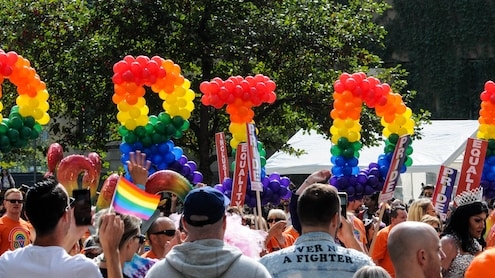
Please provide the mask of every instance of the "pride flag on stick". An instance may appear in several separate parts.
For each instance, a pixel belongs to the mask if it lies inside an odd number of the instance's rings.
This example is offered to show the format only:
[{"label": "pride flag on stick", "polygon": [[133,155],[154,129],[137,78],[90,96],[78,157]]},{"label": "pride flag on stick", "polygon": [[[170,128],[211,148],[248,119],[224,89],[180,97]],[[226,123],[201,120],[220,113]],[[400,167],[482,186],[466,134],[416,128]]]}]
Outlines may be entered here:
[{"label": "pride flag on stick", "polygon": [[160,196],[146,192],[128,180],[123,177],[120,177],[116,187],[111,206],[117,213],[133,215],[147,221],[152,216],[160,201]]}]

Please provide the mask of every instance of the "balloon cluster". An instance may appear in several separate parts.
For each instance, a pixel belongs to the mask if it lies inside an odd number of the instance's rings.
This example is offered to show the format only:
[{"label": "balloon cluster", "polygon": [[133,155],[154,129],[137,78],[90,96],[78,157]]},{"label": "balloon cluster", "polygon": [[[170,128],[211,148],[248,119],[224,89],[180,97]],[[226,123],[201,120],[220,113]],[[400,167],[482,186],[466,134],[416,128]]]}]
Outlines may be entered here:
[{"label": "balloon cluster", "polygon": [[[411,109],[404,104],[400,95],[392,92],[389,84],[381,83],[376,77],[368,77],[363,72],[353,74],[343,73],[334,84],[334,104],[330,115],[334,122],[330,129],[332,144],[331,151],[332,172],[333,176],[330,182],[340,190],[347,191],[350,200],[361,198],[381,189],[384,180],[389,170],[394,150],[400,136],[414,133],[414,122]],[[360,116],[363,102],[369,107],[375,109],[376,114],[380,117],[383,128],[382,133],[386,140],[386,144],[384,148],[384,153],[379,156],[377,163],[371,163],[368,168],[360,170],[358,165],[359,152],[362,147],[361,140],[361,133]],[[412,163],[411,155],[413,150],[410,145],[406,151],[406,158],[404,163],[401,167],[401,173],[405,172]]]},{"label": "balloon cluster", "polygon": [[487,81],[484,86],[484,90],[480,95],[481,103],[481,107],[478,120],[480,125],[477,134],[477,138],[481,139],[488,140],[488,144],[481,181],[481,185],[483,188],[483,194],[487,199],[495,198],[495,109],[495,82],[491,81]]},{"label": "balloon cluster", "polygon": [[[42,125],[46,125],[50,121],[50,117],[48,113],[49,105],[47,101],[49,96],[45,83],[41,81],[35,70],[31,67],[29,61],[16,53],[12,51],[7,53],[0,49],[0,99],[2,95],[2,84],[5,78],[17,87],[18,96],[16,99],[16,105],[12,107],[8,118],[4,118],[0,113],[0,151],[4,153],[8,152],[13,148],[21,148],[27,145],[29,140],[33,140],[38,138],[42,130]],[[0,101],[0,111],[3,110],[3,105]]]},{"label": "balloon cluster", "polygon": [[246,142],[247,133],[245,124],[252,122],[254,115],[253,107],[259,106],[263,103],[273,103],[276,99],[276,95],[274,91],[276,87],[275,83],[267,77],[261,74],[244,78],[240,76],[234,76],[230,77],[225,81],[218,77],[209,82],[205,81],[200,84],[200,89],[203,94],[201,101],[204,106],[212,106],[218,109],[226,105],[226,110],[230,117],[231,122],[229,129],[233,137],[229,143],[234,150],[240,142]]},{"label": "balloon cluster", "polygon": [[[287,177],[280,176],[280,174],[274,172],[268,176],[264,176],[262,179],[263,190],[260,196],[261,200],[261,204],[264,206],[270,203],[274,205],[278,205],[282,199],[290,199],[292,194],[289,188],[291,182],[289,178]],[[233,180],[230,178],[226,178],[222,183],[214,186],[217,189],[223,193],[227,196],[230,197],[232,193],[232,186]],[[249,181],[248,183],[244,204],[252,208],[256,207],[256,195],[255,191],[252,191]]]},{"label": "balloon cluster", "polygon": [[[273,103],[276,99],[275,89],[277,85],[271,79],[261,74],[244,78],[240,76],[234,76],[230,77],[225,81],[218,77],[209,82],[205,81],[200,84],[200,89],[203,94],[201,101],[205,105],[209,105],[219,109],[226,105],[226,111],[230,116],[230,121],[229,130],[232,136],[230,143],[234,156],[239,143],[243,142],[247,142],[247,132],[246,123],[253,123],[254,112],[251,108],[259,106],[264,103]],[[276,173],[272,173],[268,178],[265,171],[266,159],[266,151],[263,146],[263,142],[257,141],[257,148],[260,155],[261,174],[263,187],[263,191],[261,195],[263,205],[270,203],[279,204],[282,197],[284,197],[288,194],[286,191],[291,179],[285,177],[281,177]],[[256,192],[251,190],[249,183],[246,193],[245,204],[253,208],[256,204]],[[230,197],[232,186],[232,180],[228,177],[223,183],[216,186],[226,195]],[[231,165],[233,171],[235,168],[235,160]]]},{"label": "balloon cluster", "polygon": [[[196,168],[194,162],[188,161],[180,147],[176,146],[172,140],[181,138],[184,132],[189,129],[190,124],[188,120],[194,107],[193,101],[196,95],[190,88],[190,82],[180,74],[181,68],[172,61],[156,56],[149,58],[145,56],[134,57],[129,55],[122,60],[116,63],[113,68],[114,74],[112,78],[114,85],[114,94],[111,100],[117,105],[118,111],[117,118],[121,124],[119,132],[123,139],[120,149],[122,154],[121,159],[124,165],[129,158],[129,154],[138,150],[146,154],[153,165],[149,171],[150,175],[159,170],[173,169],[187,177],[190,182],[197,183],[202,181],[203,176]],[[164,111],[156,115],[148,115],[149,111],[144,96],[146,92],[144,86],[150,87],[153,92],[158,94],[159,98],[164,101],[162,105]],[[194,163],[194,167],[189,166]],[[127,178],[131,177],[127,173]]]}]

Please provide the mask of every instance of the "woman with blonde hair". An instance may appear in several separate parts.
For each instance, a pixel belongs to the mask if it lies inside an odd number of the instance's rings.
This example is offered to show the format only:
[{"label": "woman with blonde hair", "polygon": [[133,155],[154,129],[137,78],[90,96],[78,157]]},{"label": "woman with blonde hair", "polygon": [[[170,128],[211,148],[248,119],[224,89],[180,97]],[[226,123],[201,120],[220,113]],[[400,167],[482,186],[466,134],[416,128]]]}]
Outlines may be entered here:
[{"label": "woman with blonde hair", "polygon": [[391,278],[390,274],[384,269],[382,267],[378,266],[365,266],[361,268],[353,275],[353,278]]},{"label": "woman with blonde hair", "polygon": [[269,227],[268,234],[265,240],[266,249],[267,253],[279,250],[292,245],[295,241],[294,237],[285,231],[287,226],[287,217],[284,211],[280,209],[271,209],[268,214],[267,219],[268,225]]},{"label": "woman with blonde hair", "polygon": [[433,216],[426,214],[428,215],[424,215],[421,219],[421,222],[425,223],[430,225],[435,229],[439,236],[442,231],[442,225],[440,220],[437,216]]},{"label": "woman with blonde hair", "polygon": [[423,216],[426,215],[436,216],[436,212],[434,208],[431,200],[427,198],[422,198],[416,200],[412,202],[410,207],[408,211],[408,216],[407,220],[410,221],[415,221],[420,222]]}]

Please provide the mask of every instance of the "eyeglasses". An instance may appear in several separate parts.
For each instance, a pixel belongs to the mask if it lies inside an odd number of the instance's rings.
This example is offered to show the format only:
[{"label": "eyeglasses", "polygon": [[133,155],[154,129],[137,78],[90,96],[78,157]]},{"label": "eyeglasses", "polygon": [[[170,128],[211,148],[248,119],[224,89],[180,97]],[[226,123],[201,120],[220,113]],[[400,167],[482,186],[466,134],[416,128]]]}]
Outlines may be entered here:
[{"label": "eyeglasses", "polygon": [[149,234],[153,234],[157,235],[161,234],[171,237],[175,235],[176,231],[176,230],[171,229],[169,230],[168,230],[159,231],[155,232]]},{"label": "eyeglasses", "polygon": [[5,201],[7,201],[13,204],[17,203],[18,204],[23,204],[24,202],[24,200],[16,199],[5,199]]},{"label": "eyeglasses", "polygon": [[143,245],[146,239],[146,236],[142,234],[137,234],[139,235],[135,235],[134,237],[139,239],[139,244],[141,245],[142,243]]},{"label": "eyeglasses", "polygon": [[267,221],[268,223],[272,223],[275,222],[275,223],[280,221],[284,221],[286,219],[279,218],[275,218],[273,219],[268,219]]},{"label": "eyeglasses", "polygon": [[71,197],[69,197],[69,205],[64,209],[67,210],[74,208],[75,204],[75,198]]}]

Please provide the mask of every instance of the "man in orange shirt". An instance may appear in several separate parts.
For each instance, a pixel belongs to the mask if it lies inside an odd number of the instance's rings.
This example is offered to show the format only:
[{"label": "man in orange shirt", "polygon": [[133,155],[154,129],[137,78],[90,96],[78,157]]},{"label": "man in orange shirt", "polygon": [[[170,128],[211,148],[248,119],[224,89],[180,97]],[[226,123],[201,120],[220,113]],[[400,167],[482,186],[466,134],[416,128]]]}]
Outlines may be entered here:
[{"label": "man in orange shirt", "polygon": [[364,253],[368,253],[367,246],[368,242],[367,241],[366,232],[363,221],[354,214],[362,206],[363,202],[363,197],[348,202],[347,207],[347,219],[351,222],[353,229],[353,233],[355,237],[360,244],[361,248]]},{"label": "man in orange shirt", "polygon": [[156,219],[151,225],[147,233],[148,238],[151,248],[151,249],[140,256],[152,259],[161,259],[165,257],[165,256],[172,247],[179,243],[179,233],[176,229],[175,224],[169,217],[161,216]]},{"label": "man in orange shirt", "polygon": [[0,219],[0,255],[9,250],[25,247],[31,243],[32,227],[27,221],[21,219],[21,215],[24,201],[23,194],[19,189],[11,188],[6,191],[4,197],[3,204],[6,210],[5,214]]},{"label": "man in orange shirt", "polygon": [[389,234],[391,230],[394,226],[407,220],[407,213],[405,207],[401,206],[395,206],[391,208],[390,216],[391,218],[391,224],[379,231],[375,239],[374,245],[371,249],[371,256],[375,264],[380,266],[384,268],[392,277],[395,277],[395,272],[392,261],[387,248],[388,238]]}]

